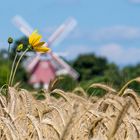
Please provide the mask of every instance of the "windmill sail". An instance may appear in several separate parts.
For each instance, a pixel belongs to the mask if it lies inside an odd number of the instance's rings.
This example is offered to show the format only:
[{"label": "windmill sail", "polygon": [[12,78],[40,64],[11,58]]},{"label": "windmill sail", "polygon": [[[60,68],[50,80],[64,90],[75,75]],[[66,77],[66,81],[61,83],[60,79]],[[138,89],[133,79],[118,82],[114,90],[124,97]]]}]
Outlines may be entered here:
[{"label": "windmill sail", "polygon": [[[59,58],[61,57],[59,57],[53,53],[51,53],[52,58],[55,60],[60,64],[62,64],[60,65],[64,67],[64,69],[59,70],[58,72],[57,70],[57,74],[60,75],[63,73],[71,75],[74,79],[77,79],[79,77],[79,73],[77,72],[69,65],[62,59]],[[65,68],[67,70],[68,71],[64,71]]]},{"label": "windmill sail", "polygon": [[[55,44],[59,42],[63,40],[66,36],[67,35],[73,30],[77,23],[75,19],[74,18],[70,18],[60,26],[59,27],[50,37],[48,40],[48,43],[45,44],[50,47]],[[58,56],[56,55],[52,52],[49,53],[49,54],[53,60],[54,61],[61,67],[57,69],[56,74],[57,75],[64,74],[68,74],[74,78],[77,79],[79,76],[79,74],[69,65],[62,59]],[[14,24],[18,27],[21,32],[22,32],[27,36],[28,36],[32,33],[33,29],[32,28],[23,18],[19,16],[15,16],[12,21],[13,21]],[[28,71],[32,71],[32,70],[36,64],[37,64],[40,59],[41,54],[37,53],[36,57],[34,58],[30,64],[27,69]]]},{"label": "windmill sail", "polygon": [[70,18],[63,23],[63,24],[59,26],[55,32],[49,37],[48,41],[49,47],[51,44],[51,46],[59,43],[63,40],[64,40],[65,37],[76,27],[77,23],[77,21],[73,18],[72,17]]},{"label": "windmill sail", "polygon": [[21,17],[17,15],[18,16],[16,16],[12,19],[12,23],[15,25],[16,25],[17,28],[23,33],[27,36],[29,36],[33,31],[32,27]]}]

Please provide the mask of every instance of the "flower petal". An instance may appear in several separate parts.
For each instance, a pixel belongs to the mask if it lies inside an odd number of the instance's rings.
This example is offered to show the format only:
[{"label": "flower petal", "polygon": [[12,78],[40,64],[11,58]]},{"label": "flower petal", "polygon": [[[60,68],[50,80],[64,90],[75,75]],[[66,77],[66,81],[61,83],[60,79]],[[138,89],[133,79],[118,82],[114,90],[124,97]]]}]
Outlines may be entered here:
[{"label": "flower petal", "polygon": [[33,46],[37,45],[40,41],[42,37],[41,35],[37,34],[35,34],[34,39],[32,43]]},{"label": "flower petal", "polygon": [[45,45],[44,46],[45,42],[40,42],[40,41],[42,37],[40,34],[39,35],[37,31],[34,31],[29,37],[29,43],[35,51],[42,53],[45,53],[51,50],[46,46]]},{"label": "flower petal", "polygon": [[49,49],[51,48],[45,47],[34,47],[34,50],[41,53],[45,53],[51,50]]},{"label": "flower petal", "polygon": [[40,43],[36,43],[33,47],[33,48],[36,47],[41,47],[46,43],[44,42],[38,42]]},{"label": "flower petal", "polygon": [[33,42],[35,33],[37,33],[37,31],[34,31],[29,37],[29,44],[33,44],[31,43]]},{"label": "flower petal", "polygon": [[39,43],[42,37],[42,36],[37,33],[37,31],[34,31],[29,37],[29,44],[33,46]]}]

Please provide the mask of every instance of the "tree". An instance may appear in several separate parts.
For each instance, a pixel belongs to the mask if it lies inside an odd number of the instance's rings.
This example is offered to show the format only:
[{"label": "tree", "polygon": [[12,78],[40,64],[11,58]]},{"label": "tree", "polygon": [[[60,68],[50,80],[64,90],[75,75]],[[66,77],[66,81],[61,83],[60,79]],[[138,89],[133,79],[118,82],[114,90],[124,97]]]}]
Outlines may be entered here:
[{"label": "tree", "polygon": [[124,78],[119,68],[116,64],[112,63],[110,64],[108,64],[108,66],[106,70],[104,72],[104,78],[106,82],[107,83],[111,86],[113,86],[118,89],[122,86],[124,80],[122,79]]},{"label": "tree", "polygon": [[107,65],[108,63],[106,59],[107,58],[99,57],[98,57],[93,54],[83,54],[85,55],[81,55],[74,61],[72,66],[80,73],[80,81],[83,80],[89,80],[95,76],[101,76],[103,75],[105,70],[107,69]]}]

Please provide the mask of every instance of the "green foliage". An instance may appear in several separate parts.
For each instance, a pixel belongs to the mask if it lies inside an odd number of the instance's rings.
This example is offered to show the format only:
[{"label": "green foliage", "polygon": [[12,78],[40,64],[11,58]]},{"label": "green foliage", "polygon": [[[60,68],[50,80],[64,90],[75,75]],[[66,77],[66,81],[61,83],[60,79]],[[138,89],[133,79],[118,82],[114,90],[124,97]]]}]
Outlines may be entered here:
[{"label": "green foliage", "polygon": [[8,67],[7,52],[5,50],[1,50],[0,53],[0,86],[4,85],[4,83],[5,85],[7,81],[7,77],[10,72],[10,69]]},{"label": "green foliage", "polygon": [[[22,46],[23,48],[22,52],[23,50],[24,52],[27,47],[29,43],[28,42],[28,38],[27,37],[23,37],[21,38],[14,42],[14,43],[11,50],[10,57],[11,60],[15,60],[14,59],[17,49],[17,47],[22,44],[24,45]],[[24,56],[22,60],[23,62],[25,60],[26,56]]]},{"label": "green foliage", "polygon": [[107,63],[108,63],[106,59],[101,57],[98,57],[93,54],[84,54],[86,55],[81,55],[74,61],[72,66],[79,72],[80,76],[80,80],[89,80],[95,76],[99,76],[103,75],[104,72],[107,68]]},{"label": "green foliage", "polygon": [[123,83],[124,80],[122,79],[124,78],[121,71],[118,67],[118,66],[112,63],[113,64],[108,64],[108,68],[104,71],[104,77],[103,75],[104,79],[104,82],[108,84],[109,85],[114,86],[114,87],[119,89],[121,85],[122,87]]},{"label": "green foliage", "polygon": [[38,91],[36,95],[35,93],[34,96],[37,100],[44,100],[45,98],[45,93],[42,89]]},{"label": "green foliage", "polygon": [[[33,89],[31,85],[28,84],[28,81],[29,75],[25,70],[22,64],[23,64],[22,62],[25,61],[26,57],[27,58],[26,54],[24,57],[23,55],[22,61],[21,59],[21,64],[20,62],[17,70],[15,79],[14,83],[20,82],[20,87],[23,87],[27,89]],[[10,56],[11,60],[15,60],[14,59],[17,49],[17,47],[21,46],[21,44],[23,44],[22,49],[23,47],[22,51],[25,51],[26,47],[27,49],[28,43],[29,45],[28,39],[27,37],[23,37],[14,42],[14,44],[11,50],[11,52]],[[19,53],[17,60],[18,60],[21,54]]]},{"label": "green foliage", "polygon": [[10,71],[6,65],[5,64],[0,62],[1,65],[0,68],[1,66],[0,71],[0,84],[1,86],[5,84],[6,84],[7,80],[6,82],[7,78],[7,73],[11,72]]},{"label": "green foliage", "polygon": [[[80,74],[81,75],[79,79],[80,85],[81,86],[86,90],[91,84],[96,83],[103,83],[112,86],[117,89],[119,89],[128,81],[136,77],[140,76],[140,64],[139,64],[135,66],[127,66],[120,70],[117,65],[112,63],[108,63],[106,59],[101,57],[98,57],[93,54],[87,54],[85,55],[81,55],[75,60],[74,61],[72,66],[77,70]],[[130,85],[131,87],[137,89],[137,91],[140,91],[140,86],[136,83],[134,83]],[[96,93],[98,93],[97,91]]]},{"label": "green foliage", "polygon": [[[140,64],[138,64],[134,66],[128,66],[124,68],[123,67],[122,74],[123,72],[123,77],[125,77],[125,83],[130,80],[140,76]],[[140,87],[139,83],[135,82],[131,84],[130,83],[129,88],[133,89],[140,94]]]},{"label": "green foliage", "polygon": [[[140,76],[140,64],[138,64],[134,66],[127,66],[124,68],[123,68],[122,72],[128,79],[132,79],[138,77],[136,76]],[[127,80],[127,79],[126,78],[126,80]]]},{"label": "green foliage", "polygon": [[[7,46],[7,50],[1,50],[0,53],[0,66],[1,64],[0,69],[0,86],[2,86],[8,82],[7,76],[9,77],[11,70],[12,64],[16,53],[16,49],[18,45],[19,44],[24,43],[25,45],[25,47],[28,43],[27,38],[24,37],[15,42],[13,46],[11,47],[10,48],[10,56],[9,54],[10,59],[8,61],[8,44]],[[26,88],[31,88],[27,83],[28,79],[28,75],[22,65],[22,63],[20,63],[18,68],[14,82],[15,83],[20,82],[20,86]],[[20,55],[21,54],[19,54],[18,59]]]},{"label": "green foliage", "polygon": [[[77,57],[73,62],[69,62],[72,66],[80,75],[79,79],[79,83],[73,79],[69,76],[65,76],[57,77],[57,81],[55,78],[56,81],[50,89],[50,90],[57,89],[55,88],[61,89],[65,91],[72,91],[75,87],[80,86],[84,88],[86,90],[91,84],[96,83],[103,83],[112,86],[117,89],[120,89],[124,84],[125,83],[131,79],[140,76],[140,64],[138,64],[134,66],[127,66],[121,69],[115,64],[111,63],[108,62],[106,58],[102,57],[99,57],[93,54],[85,54]],[[28,40],[26,37],[22,37],[16,41],[11,49],[10,59],[9,61],[10,67],[8,65],[8,56],[7,52],[8,48],[8,43],[7,46],[7,50],[1,50],[0,53],[0,86],[4,85],[7,81],[7,74],[9,74],[11,69],[9,68],[11,67],[16,51],[18,45],[22,43],[23,44],[24,44],[23,48],[26,49],[29,43],[28,44]],[[29,75],[26,72],[22,65],[22,63],[20,63],[20,64],[17,71],[14,83],[20,82],[20,87],[23,87],[28,89],[32,89],[32,87],[27,83]],[[93,94],[102,96],[103,92],[96,89],[90,89],[88,92],[89,95]],[[133,83],[128,86],[130,87],[137,90],[138,91],[140,91],[140,87],[138,83]],[[39,94],[35,96],[39,99],[43,99],[45,95],[41,94]],[[26,57],[26,56],[21,60],[24,61]]]},{"label": "green foliage", "polygon": [[51,91],[55,89],[61,89],[65,91],[72,91],[75,87],[76,89],[77,83],[72,77],[71,77],[67,75],[63,75],[59,77],[56,77],[56,79],[52,81],[50,86],[49,86]]},{"label": "green foliage", "polygon": [[94,88],[95,89],[91,88],[90,88],[87,90],[87,94],[90,96],[99,96],[100,97],[104,96],[106,92],[102,89]]}]

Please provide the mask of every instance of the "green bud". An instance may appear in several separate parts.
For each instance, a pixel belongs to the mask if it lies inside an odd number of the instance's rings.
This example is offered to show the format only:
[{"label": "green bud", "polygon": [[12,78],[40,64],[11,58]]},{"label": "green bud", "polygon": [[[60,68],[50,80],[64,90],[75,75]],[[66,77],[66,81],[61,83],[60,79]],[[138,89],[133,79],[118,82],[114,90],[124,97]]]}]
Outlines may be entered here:
[{"label": "green bud", "polygon": [[24,45],[23,47],[23,44],[19,44],[21,45],[18,45],[16,51],[19,52],[23,49]]},{"label": "green bud", "polygon": [[11,37],[8,38],[8,43],[11,44],[13,43],[13,38]]}]

